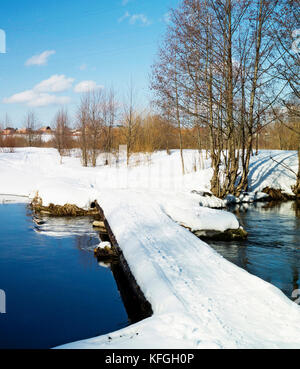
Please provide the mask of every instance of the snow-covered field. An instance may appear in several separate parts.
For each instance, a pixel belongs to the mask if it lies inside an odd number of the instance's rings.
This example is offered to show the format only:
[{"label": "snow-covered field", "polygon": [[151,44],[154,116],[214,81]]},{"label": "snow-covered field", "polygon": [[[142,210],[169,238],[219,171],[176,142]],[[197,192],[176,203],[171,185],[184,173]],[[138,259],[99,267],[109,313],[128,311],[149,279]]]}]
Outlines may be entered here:
[{"label": "snow-covered field", "polygon": [[[0,192],[15,192],[26,196],[33,191],[42,186],[44,180],[59,179],[66,183],[74,180],[78,183],[91,188],[128,189],[140,189],[165,191],[172,192],[209,191],[212,172],[210,165],[210,159],[205,159],[205,153],[203,153],[203,163],[204,169],[200,170],[199,155],[197,151],[187,149],[184,153],[186,170],[186,175],[182,177],[179,152],[175,149],[169,156],[164,152],[158,152],[151,155],[137,154],[132,157],[130,167],[126,168],[125,159],[122,155],[117,165],[114,161],[111,166],[104,166],[104,156],[100,156],[97,168],[83,168],[75,152],[73,157],[64,157],[62,166],[60,163],[60,158],[57,151],[52,149],[26,148],[24,149],[16,149],[15,153],[0,153],[0,165],[1,175]],[[285,151],[260,151],[258,156],[251,158],[251,162],[249,179],[251,191],[258,192],[267,186],[280,189],[291,194],[291,187],[295,182],[295,176],[278,163],[284,164],[297,172],[297,152]],[[271,161],[271,156],[279,163]]]},{"label": "snow-covered field", "polygon": [[[206,208],[202,206],[221,207],[219,199],[201,196],[200,191],[209,191],[212,172],[208,160],[204,160],[204,169],[200,171],[193,170],[199,165],[197,151],[185,151],[187,175],[181,176],[179,153],[175,150],[169,157],[164,153],[157,153],[147,158],[142,155],[136,155],[130,168],[126,168],[123,158],[118,165],[103,167],[100,159],[98,168],[82,168],[78,158],[64,158],[62,165],[56,151],[51,149],[21,149],[12,154],[0,154],[0,194],[34,196],[38,191],[45,205],[52,203],[59,204],[72,203],[82,207],[88,207],[91,201],[97,199],[101,205],[135,278],[152,306],[155,315],[148,319],[115,333],[66,346],[70,348],[265,348],[300,348],[300,308],[283,295],[278,289],[228,262],[190,232],[178,224],[183,224],[195,230],[218,230],[235,229],[240,226],[234,215],[223,211]],[[251,191],[258,192],[267,186],[280,188],[291,194],[290,186],[295,182],[292,173],[270,159],[270,154],[277,161],[297,169],[297,155],[293,152],[273,152],[262,152],[252,160],[250,178]]]}]

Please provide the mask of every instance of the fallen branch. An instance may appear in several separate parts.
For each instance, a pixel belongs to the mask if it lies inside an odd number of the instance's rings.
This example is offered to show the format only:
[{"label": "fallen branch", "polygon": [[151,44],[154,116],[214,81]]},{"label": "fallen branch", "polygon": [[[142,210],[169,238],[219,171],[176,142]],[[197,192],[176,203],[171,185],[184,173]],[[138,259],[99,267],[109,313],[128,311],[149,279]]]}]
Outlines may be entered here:
[{"label": "fallen branch", "polygon": [[285,168],[291,172],[297,177],[297,173],[289,167],[286,165],[277,161],[273,158],[270,156],[271,160],[272,160],[279,165],[283,166]]}]

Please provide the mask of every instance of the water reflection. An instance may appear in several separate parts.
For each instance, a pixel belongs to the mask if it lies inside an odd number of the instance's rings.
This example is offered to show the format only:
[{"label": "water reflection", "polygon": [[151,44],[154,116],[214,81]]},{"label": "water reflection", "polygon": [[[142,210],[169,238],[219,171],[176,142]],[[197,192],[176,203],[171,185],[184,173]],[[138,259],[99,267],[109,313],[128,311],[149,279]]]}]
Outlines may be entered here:
[{"label": "water reflection", "polygon": [[8,195],[0,194],[0,204],[13,204],[28,203],[28,197],[24,196]]},{"label": "water reflection", "polygon": [[61,217],[63,218],[48,217],[42,216],[44,217],[34,218],[35,222],[35,231],[45,236],[60,238],[74,236],[82,236],[85,240],[89,237],[95,237],[96,234],[92,227],[92,218],[88,217]]},{"label": "water reflection", "polygon": [[296,202],[288,202],[279,204],[270,203],[266,204],[259,203],[255,204],[247,204],[229,209],[238,217],[241,224],[249,233],[248,239],[244,241],[222,242],[208,242],[212,247],[227,259],[255,275],[273,284],[282,290],[287,296],[291,298],[292,292],[300,287],[299,275],[300,271],[300,228],[299,203],[297,207]]},{"label": "water reflection", "polygon": [[293,209],[295,212],[295,216],[299,218],[300,218],[300,200],[298,199],[297,201],[293,202]]},{"label": "water reflection", "polygon": [[111,270],[113,274],[119,290],[125,308],[128,316],[129,323],[134,324],[145,319],[149,318],[153,313],[151,305],[140,295],[137,292],[137,288],[136,284],[131,275],[126,272],[123,266],[120,261],[118,262],[112,260],[112,262],[104,261],[96,257],[99,265],[103,267]]}]

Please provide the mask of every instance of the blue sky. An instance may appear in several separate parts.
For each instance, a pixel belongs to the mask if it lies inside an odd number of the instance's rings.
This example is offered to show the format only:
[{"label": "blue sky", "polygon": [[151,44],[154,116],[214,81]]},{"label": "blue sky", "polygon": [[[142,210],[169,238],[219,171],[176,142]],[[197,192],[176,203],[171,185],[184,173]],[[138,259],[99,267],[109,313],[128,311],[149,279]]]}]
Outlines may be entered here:
[{"label": "blue sky", "polygon": [[180,0],[51,0],[1,0],[0,13],[0,28],[6,32],[6,54],[0,54],[0,122],[8,114],[14,126],[21,127],[24,121],[24,117],[28,110],[35,110],[41,124],[50,124],[58,107],[64,105],[73,115],[80,98],[80,91],[84,91],[92,86],[113,87],[119,91],[118,100],[123,100],[131,78],[136,89],[140,105],[145,105],[149,96],[149,78],[150,70],[166,27],[166,16],[170,8],[176,6]]}]

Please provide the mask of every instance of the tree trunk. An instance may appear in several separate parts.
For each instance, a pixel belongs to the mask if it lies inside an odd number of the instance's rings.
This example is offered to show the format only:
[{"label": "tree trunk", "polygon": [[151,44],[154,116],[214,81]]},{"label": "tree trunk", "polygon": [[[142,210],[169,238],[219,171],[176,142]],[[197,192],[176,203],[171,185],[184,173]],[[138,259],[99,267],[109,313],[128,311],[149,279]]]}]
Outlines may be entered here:
[{"label": "tree trunk", "polygon": [[175,58],[175,72],[174,70],[175,76],[175,88],[176,108],[176,116],[179,133],[179,141],[180,151],[182,170],[182,174],[185,175],[185,167],[183,153],[183,146],[182,131],[180,114],[179,103],[179,98],[177,82],[177,68],[176,55]]},{"label": "tree trunk", "polygon": [[248,187],[248,179],[249,171],[250,159],[253,149],[253,139],[254,117],[254,110],[258,79],[259,71],[259,66],[261,58],[260,54],[262,41],[263,17],[263,10],[264,0],[260,0],[260,6],[259,11],[258,24],[256,38],[256,51],[255,58],[254,71],[252,83],[252,87],[250,100],[249,119],[248,137],[246,151],[246,159],[244,162],[243,173],[239,184],[236,190],[236,194],[239,195],[243,191],[247,191]]}]

